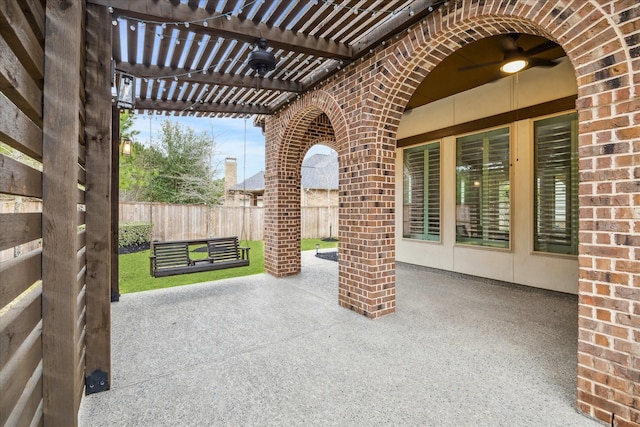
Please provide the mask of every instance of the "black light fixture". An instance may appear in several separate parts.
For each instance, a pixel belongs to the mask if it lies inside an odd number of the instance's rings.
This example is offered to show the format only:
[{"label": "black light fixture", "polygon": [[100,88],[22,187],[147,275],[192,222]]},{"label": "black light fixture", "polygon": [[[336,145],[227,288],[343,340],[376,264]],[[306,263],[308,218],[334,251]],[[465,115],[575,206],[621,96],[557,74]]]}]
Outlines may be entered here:
[{"label": "black light fixture", "polygon": [[275,69],[276,61],[275,56],[271,52],[267,52],[267,39],[262,38],[257,41],[255,49],[248,55],[248,63],[251,68],[255,70],[260,76],[264,76],[266,73]]},{"label": "black light fixture", "polygon": [[124,73],[120,75],[118,88],[117,107],[120,108],[133,109],[135,105],[135,78],[132,76]]}]

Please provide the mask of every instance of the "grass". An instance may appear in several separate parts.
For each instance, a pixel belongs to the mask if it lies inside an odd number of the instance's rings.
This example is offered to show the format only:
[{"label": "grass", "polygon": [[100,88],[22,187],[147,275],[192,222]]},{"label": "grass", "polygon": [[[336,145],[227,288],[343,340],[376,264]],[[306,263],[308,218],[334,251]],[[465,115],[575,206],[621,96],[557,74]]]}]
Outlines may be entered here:
[{"label": "grass", "polygon": [[[220,270],[156,278],[151,277],[149,270],[149,250],[128,254],[119,255],[119,284],[121,293],[130,293],[171,287],[211,281],[227,278],[264,273],[264,246],[262,241],[249,241],[251,265],[244,267],[239,267]],[[322,249],[337,247],[337,242],[325,242],[319,239],[303,239],[301,243],[301,250],[314,250],[317,243]],[[206,258],[206,252],[192,252],[191,258]],[[241,242],[241,246],[245,246],[245,242]]]}]

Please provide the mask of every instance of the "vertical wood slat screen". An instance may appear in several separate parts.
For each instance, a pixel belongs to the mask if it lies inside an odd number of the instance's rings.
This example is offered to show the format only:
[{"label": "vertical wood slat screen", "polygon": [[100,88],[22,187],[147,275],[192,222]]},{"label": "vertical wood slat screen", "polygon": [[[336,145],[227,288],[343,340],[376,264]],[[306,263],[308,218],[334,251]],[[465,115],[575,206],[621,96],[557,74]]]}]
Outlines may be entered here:
[{"label": "vertical wood slat screen", "polygon": [[577,133],[577,113],[537,121],[534,123],[535,201],[535,217],[534,250],[538,251],[565,254],[577,254],[578,196]]},{"label": "vertical wood slat screen", "polygon": [[[42,298],[42,252],[40,248],[42,233],[41,199],[42,195],[42,86],[44,62],[43,40],[44,10],[41,2],[28,2],[22,5],[16,0],[3,0],[0,4],[0,21],[11,23],[0,27],[0,80],[9,83],[0,88],[0,203],[0,227],[3,231],[0,240],[0,339],[0,425],[41,425],[43,421]],[[5,209],[9,202],[12,209]]]},{"label": "vertical wood slat screen", "polygon": [[457,178],[456,241],[460,243],[497,247],[508,248],[510,235],[510,172],[509,127],[470,135],[456,139],[456,174]]},{"label": "vertical wood slat screen", "polygon": [[403,237],[430,240],[440,240],[440,173],[440,143],[438,142],[406,150],[404,154],[403,203],[404,207],[403,214]]}]

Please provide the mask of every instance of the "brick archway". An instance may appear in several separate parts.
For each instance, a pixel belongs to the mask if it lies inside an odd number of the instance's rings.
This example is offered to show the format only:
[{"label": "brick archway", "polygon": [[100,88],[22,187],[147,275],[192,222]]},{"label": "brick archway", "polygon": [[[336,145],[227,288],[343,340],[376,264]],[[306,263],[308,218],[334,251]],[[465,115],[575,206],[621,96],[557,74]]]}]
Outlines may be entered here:
[{"label": "brick archway", "polygon": [[340,154],[348,144],[347,128],[340,108],[327,92],[317,91],[311,96],[305,97],[292,105],[280,116],[278,121],[268,120],[265,127],[266,137],[265,211],[265,270],[277,278],[299,273],[301,266],[300,253],[301,219],[300,215],[301,183],[301,169],[304,156],[311,147],[320,142],[330,146]]},{"label": "brick archway", "polygon": [[[340,161],[340,305],[373,318],[395,311],[395,162],[396,132],[406,105],[417,86],[431,69],[461,46],[488,36],[513,32],[537,34],[558,42],[566,52],[574,68],[578,87],[580,179],[578,407],[582,411],[610,424],[614,419],[619,426],[640,423],[637,395],[640,388],[640,359],[638,346],[640,323],[640,263],[638,259],[638,208],[640,204],[637,163],[640,152],[640,103],[637,98],[640,87],[640,42],[637,31],[640,14],[636,0],[536,0],[513,2],[498,0],[456,0],[434,12],[399,38],[388,41],[378,50],[345,68],[335,77],[267,121],[268,170],[273,174],[273,192],[287,188],[287,171],[296,171],[288,165],[283,148],[310,122],[304,110],[309,106],[326,112],[334,126]],[[316,101],[330,99],[331,114]],[[283,171],[275,171],[278,159],[286,163]],[[273,213],[287,213],[284,202]]]},{"label": "brick archway", "polygon": [[537,1],[527,5],[495,0],[484,2],[484,8],[470,1],[453,2],[453,7],[430,17],[399,42],[379,53],[366,63],[378,78],[372,86],[386,91],[369,91],[365,105],[380,106],[377,139],[393,143],[406,104],[424,77],[443,59],[464,45],[489,36],[514,32],[539,35],[555,41],[563,47],[575,70],[578,89],[580,179],[579,274],[579,325],[577,397],[579,409],[593,417],[619,426],[640,425],[640,409],[636,400],[640,386],[640,352],[638,347],[640,322],[640,264],[638,257],[638,172],[633,166],[640,154],[640,103],[637,96],[640,85],[639,55],[637,25],[640,9],[630,1],[608,2],[569,2],[561,7],[557,1]]}]

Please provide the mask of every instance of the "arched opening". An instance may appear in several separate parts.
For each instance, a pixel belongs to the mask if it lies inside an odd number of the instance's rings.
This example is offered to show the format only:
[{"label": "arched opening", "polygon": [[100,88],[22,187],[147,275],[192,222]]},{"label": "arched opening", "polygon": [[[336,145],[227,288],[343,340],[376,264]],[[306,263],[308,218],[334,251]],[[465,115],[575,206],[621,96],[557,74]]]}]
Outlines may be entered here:
[{"label": "arched opening", "polygon": [[[444,300],[451,310],[464,309],[464,317],[475,320],[465,324],[472,335],[481,335],[494,344],[494,367],[517,354],[523,375],[539,378],[541,387],[560,401],[570,404],[575,400],[575,354],[577,350],[578,236],[578,119],[575,104],[578,90],[573,66],[560,46],[542,36],[509,33],[487,37],[468,44],[449,54],[425,76],[409,100],[398,127],[398,145],[396,161],[396,253],[398,262],[428,267],[428,274],[446,272],[440,276],[425,279],[425,293],[431,296],[421,301],[425,310],[440,310]],[[507,340],[486,325],[499,318],[509,318],[519,331]],[[499,69],[510,56],[510,52],[518,53],[529,64],[524,70],[510,75]],[[461,283],[445,278],[461,274],[470,279],[474,276],[493,280],[479,287],[476,281]],[[398,306],[418,306],[415,300],[402,302],[402,272],[398,273]],[[446,289],[439,288],[437,303],[432,297],[433,280],[447,283]],[[552,293],[504,284],[522,285],[560,292]],[[470,359],[469,364],[480,372],[483,366]],[[488,319],[482,316],[490,310],[493,314]],[[505,382],[505,387],[518,387],[511,383]]]},{"label": "arched opening", "polygon": [[302,163],[301,180],[301,207],[307,211],[302,225],[303,238],[318,238],[327,241],[337,241],[337,234],[338,187],[339,183],[338,158],[338,153],[328,145],[324,145],[322,140],[313,145],[305,155]]},{"label": "arched opening", "polygon": [[[315,175],[313,168],[309,168],[310,174],[305,172],[304,162],[305,154],[316,144],[328,145],[336,154],[338,146],[335,129],[329,116],[316,106],[300,109],[290,122],[288,127],[280,138],[267,138],[266,152],[267,168],[268,173],[266,177],[265,198],[266,202],[265,241],[265,271],[277,277],[285,276],[298,273],[301,268],[301,257],[300,252],[302,233],[301,210],[309,200],[310,187],[305,188],[305,174],[322,187],[329,185],[336,188],[324,191],[324,195],[328,197],[331,205],[327,210],[332,211],[337,220],[336,206],[330,197],[337,198],[337,180],[328,170]],[[337,164],[339,160],[337,154],[333,158],[335,162],[335,175],[338,171]],[[333,224],[328,233],[334,233]],[[269,168],[270,163],[278,166]]]},{"label": "arched opening", "polygon": [[[578,131],[575,104],[577,88],[573,67],[560,46],[540,36],[513,33],[488,37],[464,46],[447,57],[429,73],[410,99],[398,128],[397,182],[402,184],[395,199],[403,214],[397,216],[397,260],[409,263],[519,284],[576,294],[578,281],[577,249],[578,235]],[[528,62],[527,68],[513,75],[499,69],[514,51]]]}]

